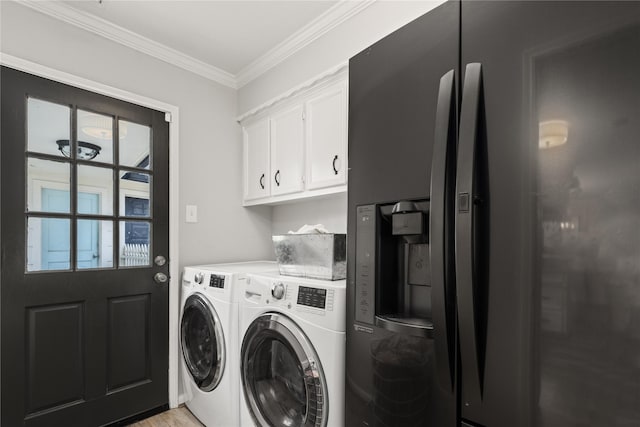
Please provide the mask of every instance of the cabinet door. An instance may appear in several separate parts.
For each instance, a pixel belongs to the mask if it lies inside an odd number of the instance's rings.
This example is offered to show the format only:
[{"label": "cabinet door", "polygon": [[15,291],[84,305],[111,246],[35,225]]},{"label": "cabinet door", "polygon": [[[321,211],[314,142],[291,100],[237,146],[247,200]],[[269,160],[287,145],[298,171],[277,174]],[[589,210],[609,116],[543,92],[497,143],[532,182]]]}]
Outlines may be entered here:
[{"label": "cabinet door", "polygon": [[250,200],[268,196],[270,192],[269,161],[269,120],[265,119],[243,128],[244,154],[244,200]]},{"label": "cabinet door", "polygon": [[304,143],[303,110],[303,105],[297,105],[272,116],[271,121],[271,195],[279,195],[291,193],[303,190],[304,161],[303,152]]},{"label": "cabinet door", "polygon": [[306,105],[306,137],[307,189],[312,189],[344,184],[346,180],[347,117],[346,110],[347,99],[346,82],[332,86],[308,101]]}]

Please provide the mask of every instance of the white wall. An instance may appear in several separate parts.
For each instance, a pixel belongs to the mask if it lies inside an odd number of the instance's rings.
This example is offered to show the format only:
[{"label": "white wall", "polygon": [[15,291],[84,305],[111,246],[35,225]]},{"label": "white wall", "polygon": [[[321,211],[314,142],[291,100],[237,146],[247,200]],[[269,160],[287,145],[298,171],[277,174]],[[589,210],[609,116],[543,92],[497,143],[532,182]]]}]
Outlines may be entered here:
[{"label": "white wall", "polygon": [[[271,242],[271,209],[264,207],[246,209],[242,207],[241,164],[241,142],[240,129],[235,120],[237,113],[237,91],[218,84],[73,26],[67,24],[12,2],[0,1],[0,51],[24,59],[101,83],[177,106],[180,110],[179,197],[180,226],[179,230],[180,266],[209,262],[219,262],[273,257]],[[197,205],[199,222],[195,224],[184,223],[185,208],[187,204]]]},{"label": "white wall", "polygon": [[443,0],[428,1],[416,0],[407,1],[401,0],[379,0],[350,19],[344,22],[287,59],[238,90],[238,116],[335,66],[340,64],[390,33],[444,2]]},{"label": "white wall", "polygon": [[[245,113],[276,97],[282,93],[313,78],[329,69],[347,61],[351,57],[395,30],[443,3],[442,0],[435,1],[377,1],[354,17],[340,25],[288,59],[238,90],[238,115]],[[273,207],[273,234],[279,234],[306,224],[324,223],[332,232],[346,232],[347,212],[346,194],[332,198]]]},{"label": "white wall", "polygon": [[347,208],[347,197],[346,193],[340,193],[317,200],[301,202],[277,206],[273,207],[272,224],[272,228],[273,234],[285,234],[291,230],[295,231],[305,224],[313,225],[321,223],[331,232],[336,233],[346,233],[347,229],[347,220],[346,216]]}]

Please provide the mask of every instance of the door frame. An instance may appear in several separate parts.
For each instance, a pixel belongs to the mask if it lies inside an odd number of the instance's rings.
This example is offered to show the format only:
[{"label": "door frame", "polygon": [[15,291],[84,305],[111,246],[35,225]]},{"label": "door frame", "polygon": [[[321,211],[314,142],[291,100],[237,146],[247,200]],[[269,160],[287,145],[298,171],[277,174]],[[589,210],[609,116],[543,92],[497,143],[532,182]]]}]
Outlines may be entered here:
[{"label": "door frame", "polygon": [[156,110],[165,112],[165,118],[169,123],[169,257],[170,262],[169,301],[169,348],[168,397],[170,407],[175,408],[179,406],[178,385],[179,366],[178,362],[179,350],[179,288],[180,284],[179,259],[179,184],[178,180],[179,166],[179,108],[174,105],[87,79],[14,56],[0,52],[0,65],[89,91]]}]

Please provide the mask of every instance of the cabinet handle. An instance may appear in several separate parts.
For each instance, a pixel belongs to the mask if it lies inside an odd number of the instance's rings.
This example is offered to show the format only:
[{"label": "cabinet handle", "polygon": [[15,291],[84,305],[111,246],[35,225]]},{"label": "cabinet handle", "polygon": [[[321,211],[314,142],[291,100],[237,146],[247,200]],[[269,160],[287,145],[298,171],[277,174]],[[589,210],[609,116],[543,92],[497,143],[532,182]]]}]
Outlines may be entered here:
[{"label": "cabinet handle", "polygon": [[338,173],[338,171],[336,167],[336,162],[338,159],[338,155],[335,155],[334,159],[333,160],[332,165],[334,172],[335,175],[339,174]]},{"label": "cabinet handle", "polygon": [[277,186],[280,186],[279,175],[280,175],[280,171],[278,169],[277,172],[275,174],[274,178]]},{"label": "cabinet handle", "polygon": [[260,178],[259,180],[259,184],[261,188],[261,189],[265,189],[264,182],[265,174],[263,173]]}]

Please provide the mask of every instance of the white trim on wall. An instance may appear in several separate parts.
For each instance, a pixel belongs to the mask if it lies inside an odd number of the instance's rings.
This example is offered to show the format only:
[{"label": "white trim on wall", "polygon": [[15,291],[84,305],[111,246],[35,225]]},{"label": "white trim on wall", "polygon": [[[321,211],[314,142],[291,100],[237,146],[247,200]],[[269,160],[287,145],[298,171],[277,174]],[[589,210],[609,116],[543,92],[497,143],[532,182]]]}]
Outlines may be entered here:
[{"label": "white trim on wall", "polygon": [[179,365],[178,361],[179,351],[178,340],[180,275],[179,268],[179,181],[179,107],[158,100],[119,89],[48,67],[10,55],[0,52],[0,65],[42,77],[149,108],[170,113],[171,121],[169,127],[169,254],[170,265],[169,300],[169,387],[168,394],[170,407],[174,408],[178,406],[178,379]]},{"label": "white trim on wall", "polygon": [[341,1],[314,20],[241,70],[236,76],[236,84],[239,89],[304,48],[336,27],[364,10],[373,4],[376,0],[361,0],[359,1]]},{"label": "white trim on wall", "polygon": [[186,70],[229,87],[236,88],[236,77],[232,74],[190,56],[172,48],[162,44],[96,16],[79,10],[60,2],[48,1],[20,0],[19,3],[32,9],[93,33]]},{"label": "white trim on wall", "polygon": [[260,115],[263,111],[283,102],[288,100],[305,91],[330,81],[334,81],[341,78],[347,78],[349,61],[347,61],[339,64],[327,70],[275,97],[252,109],[242,114],[236,118],[237,123],[241,123],[248,119]]},{"label": "white trim on wall", "polygon": [[373,4],[377,0],[342,0],[295,33],[255,60],[235,75],[129,30],[96,16],[74,8],[61,2],[29,0],[19,0],[18,3],[37,11],[156,58],[226,86],[237,89],[247,84],[307,46],[342,23],[358,14]]}]

